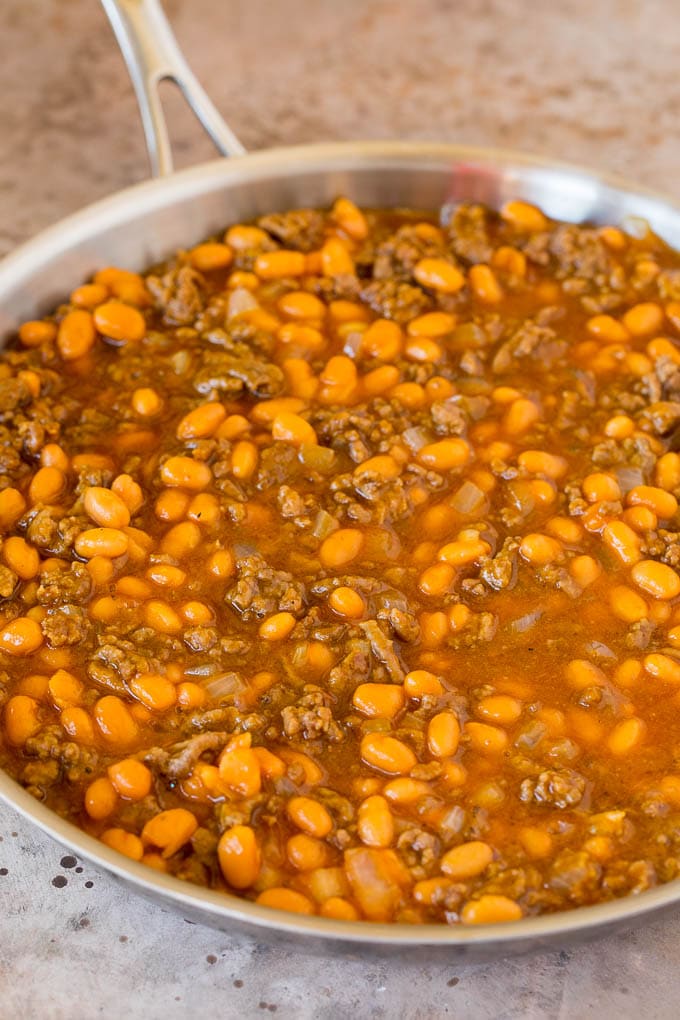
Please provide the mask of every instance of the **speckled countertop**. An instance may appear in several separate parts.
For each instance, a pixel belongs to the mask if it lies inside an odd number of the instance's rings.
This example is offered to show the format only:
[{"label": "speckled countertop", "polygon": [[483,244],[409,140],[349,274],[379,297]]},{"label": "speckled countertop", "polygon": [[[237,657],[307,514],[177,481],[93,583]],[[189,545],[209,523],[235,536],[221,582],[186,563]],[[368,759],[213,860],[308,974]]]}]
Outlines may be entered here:
[{"label": "speckled countertop", "polygon": [[[247,148],[324,139],[407,137],[520,148],[609,169],[680,196],[680,37],[675,0],[353,0],[167,0],[167,8],[189,60]],[[418,965],[358,958],[320,960],[282,945],[266,947],[185,922],[181,915],[152,905],[42,835],[10,809],[0,806],[0,1019],[89,1020],[94,1017],[163,1020],[186,1017],[362,1018],[556,1018],[617,1017],[676,1018],[680,1013],[680,914],[596,943],[498,963]],[[1,0],[0,13],[0,253],[84,204],[145,176],[146,156],[130,85],[96,0]],[[169,101],[180,165],[208,158],[212,150],[178,100]]]}]

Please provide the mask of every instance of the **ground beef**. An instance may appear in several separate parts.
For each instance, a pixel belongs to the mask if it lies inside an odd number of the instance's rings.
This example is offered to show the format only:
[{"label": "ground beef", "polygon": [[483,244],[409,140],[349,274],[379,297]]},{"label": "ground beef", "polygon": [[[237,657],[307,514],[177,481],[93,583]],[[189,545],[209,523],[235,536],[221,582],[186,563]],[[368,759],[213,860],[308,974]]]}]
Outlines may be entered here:
[{"label": "ground beef", "polygon": [[575,771],[567,769],[560,770],[548,770],[541,772],[536,779],[528,778],[522,781],[520,789],[520,799],[525,802],[533,800],[540,804],[553,806],[562,809],[572,807],[580,803],[584,795],[586,785],[584,777]]},{"label": "ground beef", "polygon": [[492,239],[490,233],[490,223],[491,213],[481,205],[462,205],[455,208],[447,229],[447,235],[450,248],[454,255],[467,264],[489,263],[492,252]]},{"label": "ground beef", "polygon": [[418,232],[416,227],[409,224],[401,227],[378,246],[375,256],[373,274],[375,280],[393,279],[412,282],[413,270],[417,262],[424,258],[445,257],[445,251],[440,240],[429,237],[424,237]]},{"label": "ground beef", "polygon": [[224,748],[229,739],[229,733],[214,731],[201,734],[166,748],[154,747],[145,752],[143,759],[148,765],[157,771],[175,780],[186,778],[192,771],[197,762],[206,754],[211,754],[212,759]]},{"label": "ground beef", "polygon": [[65,605],[50,609],[41,623],[42,632],[50,647],[54,648],[79,644],[86,642],[92,625],[84,609],[76,605],[66,604]]},{"label": "ground beef", "polygon": [[0,598],[6,599],[10,598],[13,593],[18,581],[18,575],[8,567],[0,564]]},{"label": "ground beef", "polygon": [[495,352],[491,367],[494,373],[503,374],[517,367],[515,363],[529,357],[546,368],[565,356],[568,348],[567,342],[561,339],[552,327],[540,324],[534,320],[525,320]]},{"label": "ground beef", "polygon": [[517,573],[519,541],[512,537],[506,537],[501,548],[494,557],[484,561],[479,572],[481,578],[494,590],[500,590],[513,587],[516,582]]},{"label": "ground beef", "polygon": [[169,325],[182,326],[191,325],[204,307],[205,297],[205,282],[201,274],[187,265],[170,270],[160,277],[152,275],[146,278],[147,286],[155,300],[156,308],[162,313],[163,321]]},{"label": "ground beef", "polygon": [[366,638],[353,637],[345,644],[343,658],[331,669],[328,679],[329,688],[335,692],[344,692],[369,679],[371,672],[371,644]]},{"label": "ground beef", "polygon": [[245,391],[260,399],[266,399],[276,396],[283,387],[284,378],[281,369],[272,363],[251,354],[245,358],[219,352],[207,352],[202,359],[203,367],[194,375],[193,384],[197,392],[207,397],[222,398],[234,398]]},{"label": "ground beef", "polygon": [[551,887],[566,896],[573,902],[578,904],[585,903],[593,899],[598,890],[602,872],[601,866],[588,854],[584,851],[562,850],[551,865],[549,881]]},{"label": "ground beef", "polygon": [[333,743],[342,740],[344,735],[341,726],[334,720],[331,708],[332,698],[320,688],[306,685],[303,694],[294,705],[286,706],[281,713],[284,735],[290,739],[302,739],[309,740],[324,736]]},{"label": "ground beef", "polygon": [[0,422],[12,422],[18,409],[26,406],[31,402],[32,396],[27,384],[22,379],[14,378],[2,378],[0,382]]},{"label": "ground beef", "polygon": [[363,630],[370,642],[372,651],[376,658],[383,663],[392,681],[399,684],[403,683],[405,673],[394,643],[383,630],[378,622],[373,620],[361,622],[358,626]]},{"label": "ground beef", "polygon": [[309,252],[320,248],[323,244],[325,227],[323,214],[308,208],[281,213],[275,213],[260,217],[257,221],[258,226],[274,237],[284,248]]},{"label": "ground beef", "polygon": [[407,283],[401,283],[391,279],[372,281],[363,285],[360,293],[361,299],[369,305],[378,316],[393,320],[399,323],[403,323],[425,312],[431,305],[431,301],[422,289]]},{"label": "ground beef", "polygon": [[140,653],[135,644],[131,641],[121,637],[112,632],[102,635],[102,641],[93,658],[91,665],[98,664],[107,670],[113,671],[120,680],[127,681],[140,674],[160,671],[161,662],[152,655]]},{"label": "ground beef", "polygon": [[254,554],[239,559],[236,564],[237,580],[227,592],[225,598],[227,603],[239,613],[244,620],[266,616],[278,611],[285,611],[299,617],[303,612],[308,598],[304,585],[289,573],[273,569],[263,557]]}]

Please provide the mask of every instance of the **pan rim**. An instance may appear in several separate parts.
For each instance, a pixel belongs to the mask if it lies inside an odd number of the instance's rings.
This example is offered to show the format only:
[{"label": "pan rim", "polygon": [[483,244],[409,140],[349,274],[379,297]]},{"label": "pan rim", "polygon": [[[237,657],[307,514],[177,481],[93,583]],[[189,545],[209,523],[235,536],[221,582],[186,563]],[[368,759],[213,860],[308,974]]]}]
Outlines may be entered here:
[{"label": "pan rim", "polygon": [[[616,925],[633,925],[639,918],[680,902],[680,880],[674,880],[642,893],[594,905],[526,918],[510,924],[467,926],[391,924],[310,917],[273,910],[241,898],[191,884],[125,858],[39,802],[6,773],[0,769],[0,798],[54,839],[147,895],[154,895],[190,911],[199,908],[206,920],[247,924],[254,933],[267,929],[293,936],[303,936],[352,946],[417,947],[479,948],[504,953],[526,944],[528,949],[556,936],[594,936]],[[0,302],[8,291],[40,265],[46,265],[64,249],[64,236],[74,240],[92,238],[116,222],[119,210],[143,198],[146,210],[168,206],[179,199],[208,192],[226,182],[256,181],[276,168],[281,172],[294,165],[306,164],[310,171],[398,165],[404,169],[421,169],[448,161],[469,163],[471,167],[488,166],[568,174],[573,181],[603,186],[615,192],[650,201],[676,214],[680,213],[680,201],[655,190],[629,182],[618,176],[563,161],[511,150],[432,142],[394,141],[348,141],[272,148],[228,159],[219,158],[156,179],[139,182],[99,200],[49,226],[0,260]]]}]

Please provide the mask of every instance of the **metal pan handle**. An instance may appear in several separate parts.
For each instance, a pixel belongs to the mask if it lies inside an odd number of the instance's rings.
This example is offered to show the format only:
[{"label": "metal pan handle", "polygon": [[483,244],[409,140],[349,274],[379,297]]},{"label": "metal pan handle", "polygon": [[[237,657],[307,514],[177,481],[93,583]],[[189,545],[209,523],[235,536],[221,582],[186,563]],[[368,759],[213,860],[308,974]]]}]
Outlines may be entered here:
[{"label": "metal pan handle", "polygon": [[158,0],[102,0],[102,4],[111,23],[129,72],[139,105],[153,177],[173,172],[173,160],[170,141],[158,89],[159,82],[166,80],[173,81],[181,90],[188,104],[220,152],[225,156],[242,155],[246,150],[227,125],[186,62]]}]

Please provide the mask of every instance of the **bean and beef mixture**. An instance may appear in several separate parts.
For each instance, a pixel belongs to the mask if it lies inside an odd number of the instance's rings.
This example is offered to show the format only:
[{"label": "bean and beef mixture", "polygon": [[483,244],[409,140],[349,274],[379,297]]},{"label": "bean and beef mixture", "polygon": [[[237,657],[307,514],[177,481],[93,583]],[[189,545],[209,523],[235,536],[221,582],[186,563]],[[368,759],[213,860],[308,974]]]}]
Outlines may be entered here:
[{"label": "bean and beef mixture", "polygon": [[473,924],[506,921],[633,894],[676,878],[680,870],[680,315],[680,258],[653,236],[551,222],[535,207],[511,201],[499,214],[473,204],[447,208],[438,217],[405,210],[365,211],[340,198],[329,211],[298,210],[237,225],[142,275],[120,268],[101,269],[49,317],[24,323],[0,361],[0,764],[31,793],[112,848],[162,871],[273,907],[339,919]]}]

